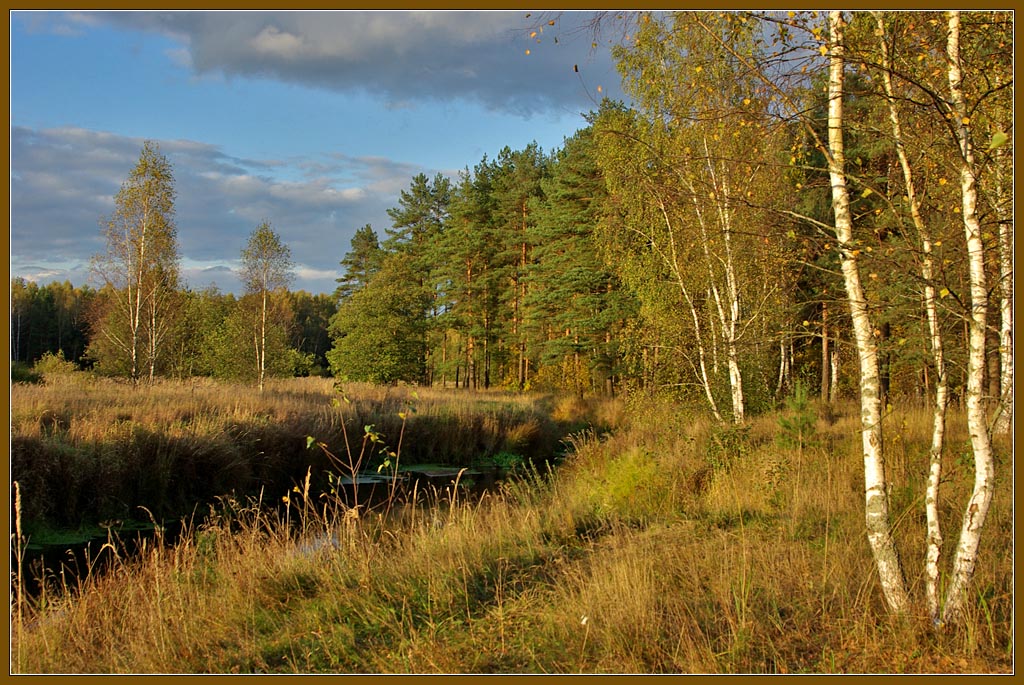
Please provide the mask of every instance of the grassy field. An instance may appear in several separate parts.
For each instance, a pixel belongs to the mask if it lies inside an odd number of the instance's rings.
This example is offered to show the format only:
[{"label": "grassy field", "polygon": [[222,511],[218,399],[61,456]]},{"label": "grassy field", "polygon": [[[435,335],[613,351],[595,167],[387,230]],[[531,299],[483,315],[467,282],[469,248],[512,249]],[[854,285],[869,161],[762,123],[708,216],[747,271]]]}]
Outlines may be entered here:
[{"label": "grassy field", "polygon": [[[85,672],[683,673],[1007,673],[1013,670],[1012,452],[1009,443],[997,443],[998,488],[983,542],[966,623],[935,632],[921,612],[893,619],[885,611],[864,532],[862,479],[856,406],[839,406],[819,414],[798,436],[785,415],[758,416],[742,429],[719,427],[673,403],[649,397],[590,403],[541,397],[474,397],[420,389],[416,416],[460,415],[470,425],[496,423],[493,454],[556,426],[575,426],[564,462],[506,479],[499,490],[472,497],[455,488],[430,505],[400,504],[389,511],[355,512],[299,484],[282,508],[268,509],[242,497],[225,497],[174,546],[151,544],[133,558],[123,554],[107,573],[73,581],[56,577],[39,597],[12,596],[12,670],[16,672]],[[151,424],[153,433],[216,434],[228,425],[298,421],[298,415],[337,417],[328,388],[295,382],[261,395],[215,386],[135,390],[131,422]],[[930,426],[926,410],[897,410],[886,418],[888,461],[897,539],[913,592],[923,602],[921,575],[925,536],[923,494]],[[62,433],[67,442],[106,429],[88,419],[119,404],[95,387],[76,400],[54,401],[60,387],[25,387],[14,391],[15,434],[43,440]],[[965,423],[958,415],[951,422],[942,509],[946,567],[972,477]],[[395,389],[349,388],[349,399],[404,413],[411,396]],[[547,421],[500,423],[514,408],[547,416]],[[411,432],[403,437],[403,452],[428,436]],[[47,409],[58,416],[51,425],[37,418]],[[173,404],[162,393],[182,393]]]}]

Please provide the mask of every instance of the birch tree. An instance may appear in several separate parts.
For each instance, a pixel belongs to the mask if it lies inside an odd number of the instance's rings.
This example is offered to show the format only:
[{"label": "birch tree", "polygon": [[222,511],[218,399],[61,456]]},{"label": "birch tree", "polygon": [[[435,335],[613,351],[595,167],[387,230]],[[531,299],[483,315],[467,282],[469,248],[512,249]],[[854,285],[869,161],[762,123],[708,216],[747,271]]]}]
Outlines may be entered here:
[{"label": "birch tree", "polygon": [[861,278],[847,183],[844,143],[844,74],[845,64],[844,19],[841,11],[831,11],[828,16],[828,43],[825,49],[828,60],[827,164],[831,183],[835,233],[840,252],[840,262],[859,361],[860,379],[861,427],[865,477],[865,513],[867,532],[885,599],[894,613],[903,613],[908,607],[908,594],[902,568],[892,535],[883,446],[882,409],[879,381],[878,351],[872,322]]},{"label": "birch tree", "polygon": [[943,616],[944,621],[958,620],[963,611],[968,587],[973,575],[981,534],[993,494],[994,480],[994,462],[983,401],[983,387],[985,368],[985,343],[988,313],[988,287],[985,266],[985,251],[978,208],[978,169],[971,137],[972,114],[968,110],[964,93],[964,76],[961,66],[961,15],[957,10],[947,13],[948,29],[946,50],[948,66],[947,73],[949,86],[948,103],[951,122],[959,148],[961,205],[970,279],[970,308],[966,402],[967,419],[975,465],[975,484],[963,517],[959,542],[953,564],[953,572]]},{"label": "birch tree", "polygon": [[921,276],[923,284],[923,304],[927,318],[932,361],[936,373],[932,434],[925,499],[927,533],[925,560],[925,592],[929,615],[934,622],[939,620],[939,561],[942,543],[939,515],[939,496],[948,396],[948,387],[942,331],[939,322],[934,272],[933,243],[932,231],[925,221],[915,183],[915,176],[908,152],[893,79],[893,63],[889,47],[891,37],[883,12],[874,13],[880,60],[880,71],[894,144],[903,178],[909,213],[920,243],[921,255]]},{"label": "birch tree", "polygon": [[115,198],[115,211],[102,228],[107,250],[93,258],[92,270],[110,290],[112,297],[111,305],[99,328],[102,334],[114,348],[124,355],[130,378],[136,383],[147,365],[150,381],[154,376],[169,326],[168,318],[170,299],[178,286],[179,258],[174,212],[175,189],[171,165],[155,143],[146,140],[137,163]]},{"label": "birch tree", "polygon": [[240,275],[248,294],[255,297],[257,301],[257,311],[252,332],[253,350],[255,357],[259,391],[263,391],[267,365],[267,336],[272,310],[272,296],[275,291],[287,288],[292,278],[292,264],[290,251],[266,220],[253,231],[241,255],[242,267]]},{"label": "birch tree", "polygon": [[[697,351],[695,370],[714,413],[718,414],[711,381],[721,367],[725,372],[733,423],[744,423],[747,407],[743,367],[751,368],[750,351],[757,346],[747,339],[764,321],[779,299],[778,279],[761,277],[782,267],[771,239],[778,238],[775,219],[763,209],[769,196],[781,192],[780,177],[768,161],[777,153],[781,127],[767,126],[765,90],[752,70],[731,53],[722,51],[717,43],[725,43],[737,54],[758,55],[761,48],[756,30],[728,15],[700,12],[677,14],[663,23],[641,14],[630,44],[615,51],[627,90],[637,102],[639,118],[633,132],[623,130],[613,135],[636,138],[622,144],[631,149],[625,164],[634,166],[635,179],[620,187],[629,194],[629,185],[646,189],[648,203],[657,215],[658,235],[654,235],[654,224],[636,224],[636,229],[647,233],[647,245],[661,258],[680,290],[684,306],[682,320],[693,322]],[[609,160],[605,170],[612,183],[625,172],[622,162]]]}]

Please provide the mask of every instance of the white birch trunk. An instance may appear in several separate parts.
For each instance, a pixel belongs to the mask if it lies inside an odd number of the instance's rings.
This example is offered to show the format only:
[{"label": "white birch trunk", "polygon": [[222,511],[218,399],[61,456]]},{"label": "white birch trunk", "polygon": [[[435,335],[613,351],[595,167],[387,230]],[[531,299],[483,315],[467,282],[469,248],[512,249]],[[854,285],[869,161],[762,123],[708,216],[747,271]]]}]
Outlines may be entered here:
[{"label": "white birch trunk", "polygon": [[715,419],[719,422],[723,420],[714,398],[706,367],[706,353],[698,314],[680,270],[679,261],[672,221],[664,202],[658,197],[658,205],[663,217],[668,236],[670,255],[662,254],[662,258],[670,269],[675,277],[681,293],[687,301],[693,322],[698,351],[698,376]]},{"label": "white birch trunk", "polygon": [[947,44],[948,76],[953,125],[957,135],[961,162],[961,181],[962,209],[970,277],[971,313],[969,324],[968,367],[966,398],[968,424],[975,464],[975,480],[973,492],[968,502],[961,527],[959,542],[953,564],[952,580],[947,592],[943,621],[956,621],[962,616],[968,587],[973,576],[981,534],[991,501],[994,482],[994,466],[983,401],[983,386],[985,367],[985,344],[988,300],[984,248],[977,208],[977,175],[969,129],[970,123],[962,89],[959,37],[960,31],[960,13],[951,10],[948,14],[948,40]]},{"label": "white birch trunk", "polygon": [[681,290],[689,306],[694,324],[698,351],[699,379],[703,388],[711,410],[715,418],[720,424],[723,420],[713,395],[712,389],[707,372],[705,359],[706,355],[702,339],[698,313],[686,288],[680,283]]},{"label": "white birch trunk", "polygon": [[260,332],[260,341],[258,346],[259,368],[259,376],[258,383],[259,391],[262,392],[264,388],[266,347],[267,304],[267,293],[266,286],[264,286],[262,297]]},{"label": "white birch trunk", "polygon": [[941,474],[948,389],[942,336],[938,321],[933,273],[932,240],[929,229],[922,216],[914,183],[913,172],[906,150],[892,79],[884,15],[880,12],[874,12],[878,31],[883,83],[887,99],[894,142],[903,174],[905,190],[913,223],[921,241],[922,253],[921,273],[924,285],[923,302],[928,323],[930,344],[936,375],[936,390],[933,408],[933,422],[925,500],[926,522],[925,591],[929,614],[934,623],[939,620],[939,561],[943,541],[939,517],[939,489]]},{"label": "white birch trunk", "polygon": [[[996,192],[996,212],[999,219],[1000,313],[1000,402],[997,415],[993,423],[993,433],[1002,435],[1010,432],[1013,421],[1013,381],[1014,371],[1013,348],[1013,223],[1012,212],[1007,210],[1013,206],[1011,184],[1009,198],[1003,172],[1008,150],[1004,147],[998,150],[995,163],[997,187]],[[1012,171],[1012,157],[1009,164]]]},{"label": "white birch trunk", "polygon": [[846,186],[843,129],[844,44],[842,12],[830,11],[828,24],[830,39],[828,93],[828,160],[836,234],[841,256],[841,267],[851,313],[852,326],[860,364],[861,425],[865,476],[865,517],[867,532],[886,602],[893,613],[903,613],[908,604],[906,584],[891,529],[882,437],[880,383],[877,349],[871,320],[859,273],[858,251],[852,241],[853,229],[848,190]]},{"label": "white birch trunk", "polygon": [[[712,186],[715,190],[713,198],[718,214],[720,228],[719,233],[723,242],[724,256],[712,255],[707,227],[697,197],[696,191],[691,184],[697,218],[701,231],[702,243],[709,280],[718,316],[720,334],[725,347],[729,375],[733,422],[740,425],[745,419],[745,404],[738,358],[737,331],[739,319],[739,295],[731,246],[732,223],[728,205],[728,189],[724,176],[720,183],[714,167],[707,139],[703,139],[708,171]],[[728,300],[728,312],[717,282],[714,265],[717,260],[721,263],[725,278],[725,296]]]}]

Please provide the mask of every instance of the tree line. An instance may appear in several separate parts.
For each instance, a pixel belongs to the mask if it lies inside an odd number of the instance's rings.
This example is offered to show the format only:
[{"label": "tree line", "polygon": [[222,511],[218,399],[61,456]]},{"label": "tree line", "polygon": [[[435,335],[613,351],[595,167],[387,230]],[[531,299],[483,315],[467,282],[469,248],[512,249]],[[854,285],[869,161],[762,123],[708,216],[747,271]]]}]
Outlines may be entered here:
[{"label": "tree line", "polygon": [[[613,393],[618,385],[669,388],[702,402],[719,420],[741,423],[746,413],[771,407],[798,382],[818,387],[823,400],[860,393],[859,352],[871,347],[880,400],[944,396],[966,400],[973,362],[983,403],[1000,408],[995,422],[1004,431],[1012,412],[1012,127],[1009,19],[997,12],[967,13],[958,87],[949,85],[946,18],[938,13],[854,13],[841,46],[841,98],[833,95],[827,22],[817,14],[685,12],[661,16],[641,12],[618,18],[625,28],[615,54],[632,106],[606,101],[559,150],[503,149],[453,177],[417,175],[401,194],[382,236],[368,224],[353,236],[334,294],[289,293],[291,261],[287,246],[266,220],[254,231],[242,255],[244,295],[191,290],[180,283],[172,168],[155,144],[147,142],[103,226],[107,249],[92,260],[100,288],[11,282],[11,359],[30,363],[49,351],[104,372],[133,378],[198,375],[255,379],[272,374],[327,373],[356,380]],[[847,187],[843,226],[835,226],[833,189]],[[971,210],[962,213],[963,177],[970,171]],[[970,250],[961,234],[964,220],[973,221]],[[829,108],[838,105],[847,111],[839,127]],[[842,159],[830,135],[842,132]]]}]

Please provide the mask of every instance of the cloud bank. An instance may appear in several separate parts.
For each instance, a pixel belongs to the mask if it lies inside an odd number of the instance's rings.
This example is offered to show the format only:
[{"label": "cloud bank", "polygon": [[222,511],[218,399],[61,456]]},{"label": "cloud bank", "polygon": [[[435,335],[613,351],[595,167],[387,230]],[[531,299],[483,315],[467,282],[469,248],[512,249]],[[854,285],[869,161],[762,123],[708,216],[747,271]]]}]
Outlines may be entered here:
[{"label": "cloud bank", "polygon": [[[185,276],[190,286],[197,288],[215,283],[223,290],[236,292],[238,285],[233,269],[251,231],[266,219],[290,247],[297,269],[295,288],[331,292],[354,230],[370,222],[382,234],[398,190],[407,187],[412,177],[424,169],[379,158],[355,158],[337,153],[324,155],[322,159],[268,160],[239,159],[226,154],[216,146],[196,141],[156,141],[173,167],[177,192],[176,222]],[[136,163],[144,140],[78,128],[36,130],[15,126],[11,132],[11,274],[42,281],[70,279],[76,286],[87,282],[89,256],[104,250],[100,224],[112,213],[116,193]],[[298,180],[281,181],[281,175]]]}]

